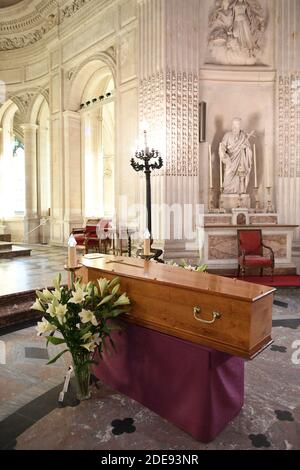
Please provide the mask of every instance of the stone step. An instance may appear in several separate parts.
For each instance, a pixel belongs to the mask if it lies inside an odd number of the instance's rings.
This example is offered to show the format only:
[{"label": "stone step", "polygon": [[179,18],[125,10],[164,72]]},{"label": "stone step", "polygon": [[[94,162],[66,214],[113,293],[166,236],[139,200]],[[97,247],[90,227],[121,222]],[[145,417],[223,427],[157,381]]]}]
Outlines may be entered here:
[{"label": "stone step", "polygon": [[42,316],[42,312],[31,310],[30,308],[34,302],[36,297],[35,290],[23,292],[2,296],[0,298],[0,329],[14,325],[36,320],[40,319]]},{"label": "stone step", "polygon": [[4,241],[0,241],[0,251],[6,251],[11,249],[12,247],[12,243],[10,242]]},{"label": "stone step", "polygon": [[4,241],[11,242],[11,234],[0,234],[0,241]]},{"label": "stone step", "polygon": [[0,259],[3,258],[8,259],[16,257],[26,256],[30,256],[31,254],[31,249],[29,249],[24,247],[13,245],[9,248],[3,249],[0,249]]}]

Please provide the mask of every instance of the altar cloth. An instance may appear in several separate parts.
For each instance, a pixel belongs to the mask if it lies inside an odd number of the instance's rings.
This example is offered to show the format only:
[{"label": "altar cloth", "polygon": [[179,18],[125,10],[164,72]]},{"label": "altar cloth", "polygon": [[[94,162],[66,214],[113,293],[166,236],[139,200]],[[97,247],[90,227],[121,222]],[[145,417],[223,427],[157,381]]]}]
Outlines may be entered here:
[{"label": "altar cloth", "polygon": [[206,443],[212,441],[239,412],[243,405],[244,399],[244,360],[239,358],[152,330],[132,324],[122,323],[122,330],[113,334],[113,339],[116,346],[116,352],[104,353],[103,357],[94,368],[94,373],[103,383],[135,400],[185,431],[198,440]]}]

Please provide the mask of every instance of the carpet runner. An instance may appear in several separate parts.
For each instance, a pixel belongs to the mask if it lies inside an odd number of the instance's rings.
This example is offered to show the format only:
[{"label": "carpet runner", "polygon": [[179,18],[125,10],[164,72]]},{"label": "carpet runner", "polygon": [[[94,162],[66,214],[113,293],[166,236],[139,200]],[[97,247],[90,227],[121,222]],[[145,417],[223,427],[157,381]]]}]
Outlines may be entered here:
[{"label": "carpet runner", "polygon": [[[278,276],[274,275],[273,279],[273,281],[271,276],[247,276],[243,279],[240,276],[239,280],[244,280],[245,281],[259,284],[274,287],[300,287],[300,275],[288,275],[282,276],[278,275]],[[231,276],[229,277],[233,277],[235,276]]]}]

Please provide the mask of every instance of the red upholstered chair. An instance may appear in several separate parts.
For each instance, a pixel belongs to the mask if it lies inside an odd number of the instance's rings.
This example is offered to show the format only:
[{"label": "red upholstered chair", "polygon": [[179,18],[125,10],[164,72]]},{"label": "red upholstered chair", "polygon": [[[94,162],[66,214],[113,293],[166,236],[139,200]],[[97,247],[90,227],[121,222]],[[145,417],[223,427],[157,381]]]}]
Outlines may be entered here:
[{"label": "red upholstered chair", "polygon": [[103,231],[108,231],[110,224],[110,219],[88,219],[85,227],[77,228],[73,228],[72,232],[77,242],[78,247],[84,248],[86,254],[90,251],[97,251],[99,252],[103,250],[106,253],[111,241],[109,238],[102,237],[98,237],[99,225]]},{"label": "red upholstered chair", "polygon": [[[254,268],[259,267],[261,277],[263,274],[263,268],[270,268],[272,276],[273,279],[274,267],[274,253],[272,249],[264,244],[262,240],[262,231],[259,229],[253,229],[249,230],[237,230],[238,238],[238,271],[237,276],[239,277],[241,270],[243,278],[245,275],[245,271],[246,267]],[[270,252],[267,254],[264,253],[264,248]]]}]

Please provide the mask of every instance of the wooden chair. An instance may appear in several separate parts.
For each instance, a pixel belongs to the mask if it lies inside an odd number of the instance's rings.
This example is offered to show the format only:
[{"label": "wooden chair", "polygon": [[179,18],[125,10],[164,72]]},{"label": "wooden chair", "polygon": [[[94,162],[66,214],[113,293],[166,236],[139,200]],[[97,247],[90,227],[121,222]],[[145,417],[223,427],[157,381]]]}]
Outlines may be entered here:
[{"label": "wooden chair", "polygon": [[[260,274],[262,277],[264,268],[271,268],[271,275],[273,280],[274,268],[275,263],[274,260],[274,253],[271,247],[264,245],[262,238],[262,229],[252,229],[248,230],[237,230],[238,240],[238,268],[237,277],[239,277],[241,270],[243,279],[245,276],[246,267],[257,268],[255,267],[260,267]],[[264,253],[264,248],[269,251],[269,256]]]},{"label": "wooden chair", "polygon": [[77,242],[78,247],[84,249],[85,253],[89,253],[89,251],[95,251],[102,252],[106,253],[111,243],[110,237],[103,236],[99,237],[99,229],[105,233],[109,228],[110,220],[106,219],[98,219],[88,219],[85,227],[73,228],[72,232]]}]

